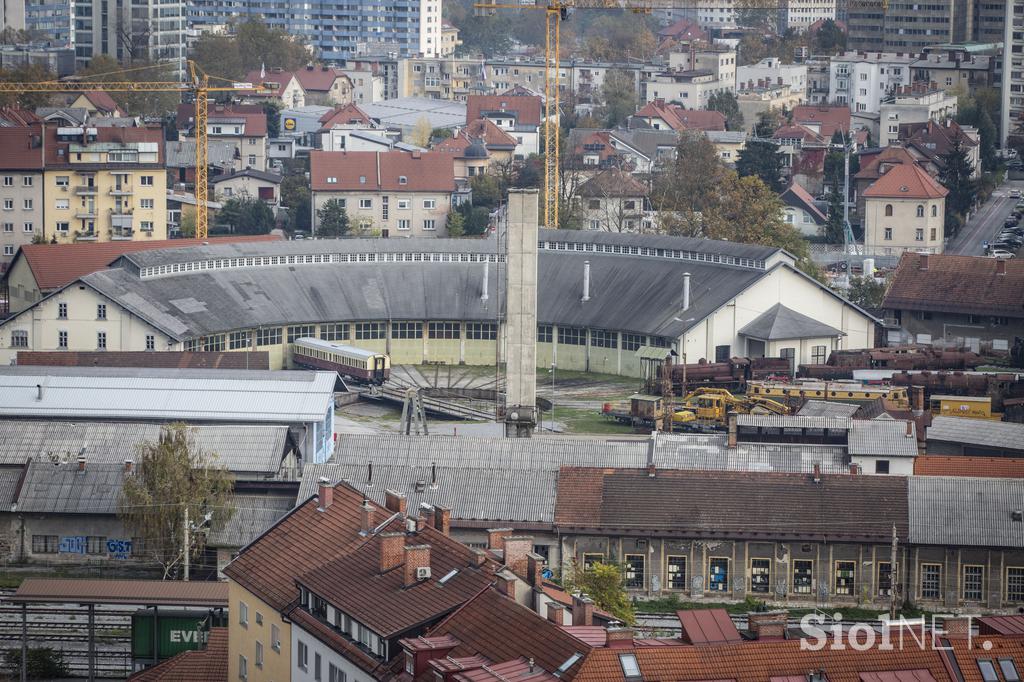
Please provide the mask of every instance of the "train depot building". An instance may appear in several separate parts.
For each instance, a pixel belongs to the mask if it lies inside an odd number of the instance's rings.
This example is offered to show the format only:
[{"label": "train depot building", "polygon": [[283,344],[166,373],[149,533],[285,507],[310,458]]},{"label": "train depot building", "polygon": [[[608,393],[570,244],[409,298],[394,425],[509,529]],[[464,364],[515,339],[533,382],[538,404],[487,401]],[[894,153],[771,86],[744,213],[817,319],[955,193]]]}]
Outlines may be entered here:
[{"label": "train depot building", "polygon": [[[88,273],[0,323],[0,364],[12,362],[19,351],[215,351],[268,350],[272,368],[292,367],[290,344],[308,336],[389,355],[392,364],[437,363],[491,365],[504,360],[499,312],[505,308],[505,257],[497,239],[362,239],[235,243],[123,254],[108,270]],[[797,270],[792,256],[780,249],[692,238],[544,230],[539,231],[537,366],[635,376],[642,373],[636,351],[645,346],[670,348],[689,362],[718,361],[736,356],[793,358],[795,364],[825,362],[831,350],[873,347],[877,319]]]}]

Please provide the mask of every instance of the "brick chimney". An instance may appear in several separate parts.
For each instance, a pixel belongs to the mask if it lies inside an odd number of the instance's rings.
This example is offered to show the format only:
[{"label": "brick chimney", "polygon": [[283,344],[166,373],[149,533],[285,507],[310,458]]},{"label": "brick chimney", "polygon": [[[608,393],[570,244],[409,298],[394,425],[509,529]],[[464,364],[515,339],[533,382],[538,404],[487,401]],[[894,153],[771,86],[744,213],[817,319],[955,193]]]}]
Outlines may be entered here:
[{"label": "brick chimney", "polygon": [[504,550],[504,540],[514,532],[512,528],[487,529],[488,537],[487,548],[491,550]]},{"label": "brick chimney", "polygon": [[407,499],[405,495],[390,489],[385,490],[385,507],[393,513],[399,513],[403,515],[407,514]]},{"label": "brick chimney", "polygon": [[911,386],[911,400],[912,412],[914,416],[918,416],[923,415],[925,406],[924,399],[924,386]]},{"label": "brick chimney", "polygon": [[324,477],[319,477],[318,497],[319,501],[318,510],[323,511],[330,507],[333,501],[333,486],[330,485],[330,480]]},{"label": "brick chimney", "polygon": [[929,254],[923,253],[919,255],[919,270],[923,271],[928,270],[929,260]]},{"label": "brick chimney", "polygon": [[500,593],[514,600],[516,596],[515,583],[516,582],[514,577],[507,574],[507,572],[500,572],[495,574],[496,581],[495,586]]},{"label": "brick chimney", "polygon": [[737,424],[736,415],[728,415],[728,426],[727,447],[734,450],[737,446]]},{"label": "brick chimney", "polygon": [[634,641],[634,629],[627,627],[609,627],[606,632],[607,644],[608,648],[632,648]]},{"label": "brick chimney", "polygon": [[435,506],[434,509],[434,528],[445,535],[450,535],[451,519],[451,510],[445,507]]},{"label": "brick chimney", "polygon": [[476,567],[480,567],[484,565],[488,557],[487,553],[483,550],[477,549],[473,549],[473,563]]},{"label": "brick chimney", "polygon": [[374,519],[374,506],[365,498],[360,508],[361,524],[360,528],[363,535],[369,534],[369,532],[373,529]]},{"label": "brick chimney", "polygon": [[401,565],[405,557],[405,534],[398,532],[388,532],[380,534],[380,544],[379,569],[382,573],[388,571]]},{"label": "brick chimney", "polygon": [[565,607],[561,603],[550,601],[547,604],[547,610],[546,617],[548,621],[558,625],[564,625],[564,617]]},{"label": "brick chimney", "polygon": [[786,634],[788,618],[788,612],[784,610],[780,611],[764,612],[756,612],[748,613],[748,629],[755,639],[774,638],[784,638]]},{"label": "brick chimney", "polygon": [[1001,258],[996,260],[996,275],[1006,275],[1006,260]]},{"label": "brick chimney", "polygon": [[947,637],[955,639],[965,639],[969,637],[971,629],[971,619],[968,617],[951,617],[943,620],[942,627],[945,632]]},{"label": "brick chimney", "polygon": [[527,564],[526,577],[529,584],[537,588],[542,588],[543,580],[541,573],[543,569],[544,559],[542,556],[531,551],[527,556]]},{"label": "brick chimney", "polygon": [[860,465],[854,463],[850,463],[849,467],[849,471],[850,475],[857,475],[860,470]]},{"label": "brick chimney", "polygon": [[521,577],[526,577],[528,566],[528,555],[532,553],[533,545],[533,537],[529,536],[509,536],[504,539],[504,563],[512,572]]},{"label": "brick chimney", "polygon": [[124,462],[124,473],[127,475],[132,473],[133,469],[133,460],[127,458]]},{"label": "brick chimney", "polygon": [[[406,545],[404,548],[404,587],[410,587],[424,580],[429,579],[430,557],[430,545]],[[418,577],[420,572],[419,569],[428,569],[428,574],[425,578]]]},{"label": "brick chimney", "polygon": [[593,625],[594,602],[585,594],[583,595],[574,595],[572,607],[572,625],[577,626],[589,626]]},{"label": "brick chimney", "polygon": [[83,456],[79,456],[77,460],[77,467],[79,472],[84,472],[86,469],[86,458]]}]

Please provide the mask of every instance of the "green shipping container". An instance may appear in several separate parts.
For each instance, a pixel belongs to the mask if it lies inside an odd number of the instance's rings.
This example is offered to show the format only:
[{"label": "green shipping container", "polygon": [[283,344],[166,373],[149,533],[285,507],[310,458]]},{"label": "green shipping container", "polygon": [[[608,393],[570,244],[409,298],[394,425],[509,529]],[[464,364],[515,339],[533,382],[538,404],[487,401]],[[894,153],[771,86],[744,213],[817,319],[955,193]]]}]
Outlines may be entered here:
[{"label": "green shipping container", "polygon": [[[160,610],[158,620],[157,641],[159,660],[164,660],[184,651],[199,649],[201,644],[205,641],[206,632],[203,628],[208,615],[204,612],[166,611]],[[154,641],[154,615],[152,609],[143,609],[132,615],[132,656],[134,660],[152,661]]]}]

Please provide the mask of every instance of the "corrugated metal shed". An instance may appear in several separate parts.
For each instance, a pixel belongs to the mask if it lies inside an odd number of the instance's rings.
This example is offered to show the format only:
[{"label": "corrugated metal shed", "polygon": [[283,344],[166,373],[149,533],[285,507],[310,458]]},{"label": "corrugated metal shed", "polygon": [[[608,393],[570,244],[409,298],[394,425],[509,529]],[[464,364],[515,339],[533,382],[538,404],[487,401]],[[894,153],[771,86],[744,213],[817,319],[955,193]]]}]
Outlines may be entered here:
[{"label": "corrugated metal shed", "polygon": [[962,478],[927,476],[909,478],[909,541],[914,544],[945,546],[962,546],[1023,548],[1024,544],[1024,522],[1013,520],[1012,513],[1024,508],[1024,479],[1010,479]]},{"label": "corrugated metal shed", "polygon": [[327,372],[218,370],[168,370],[158,369],[1,367],[0,372],[0,416],[41,418],[146,420],[223,421],[238,423],[263,422],[283,424],[321,422],[332,405],[336,374]]},{"label": "corrugated metal shed", "polygon": [[768,414],[739,414],[737,418],[737,426],[755,428],[817,429],[846,430],[850,428],[851,420],[837,417],[799,416]]},{"label": "corrugated metal shed", "polygon": [[104,464],[87,465],[81,472],[77,463],[55,465],[41,462],[32,462],[28,467],[18,502],[18,512],[33,513],[108,515],[116,515],[125,473],[124,465]]},{"label": "corrugated metal shed", "polygon": [[[0,420],[0,465],[21,465],[31,458],[39,462],[75,462],[81,454],[91,463],[122,464],[129,459],[138,461],[140,443],[158,441],[162,426],[154,423],[122,422],[67,422],[32,420]],[[251,474],[272,475],[278,472],[287,447],[288,426],[260,425],[204,425],[192,427],[196,443],[203,451],[216,455],[216,463],[239,475]]]},{"label": "corrugated metal shed", "polygon": [[867,455],[871,456],[916,457],[919,453],[914,423],[900,420],[851,420],[848,438],[848,453],[854,456]]},{"label": "corrugated metal shed", "polygon": [[1024,449],[1024,424],[955,417],[935,416],[927,430],[926,437],[928,442],[939,441],[986,446],[995,448]]},{"label": "corrugated metal shed", "polygon": [[295,506],[295,498],[290,496],[274,495],[259,495],[239,494],[232,497],[234,512],[227,524],[218,526],[211,531],[207,541],[209,546],[235,548],[245,546],[263,533]]},{"label": "corrugated metal shed", "polygon": [[847,403],[817,400],[807,400],[799,411],[797,416],[828,417],[843,418],[850,419],[861,408],[857,405]]}]

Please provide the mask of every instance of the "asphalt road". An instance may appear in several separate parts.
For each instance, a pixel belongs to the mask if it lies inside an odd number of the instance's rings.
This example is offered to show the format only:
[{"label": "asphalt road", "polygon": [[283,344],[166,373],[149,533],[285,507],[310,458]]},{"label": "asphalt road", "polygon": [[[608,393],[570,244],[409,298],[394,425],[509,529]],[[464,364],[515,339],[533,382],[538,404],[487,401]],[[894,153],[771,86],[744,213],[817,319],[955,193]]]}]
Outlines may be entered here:
[{"label": "asphalt road", "polygon": [[1008,181],[994,191],[992,196],[961,230],[958,236],[947,245],[945,250],[946,254],[981,256],[985,255],[983,242],[992,241],[1002,228],[1005,220],[1010,214],[1018,200],[1010,197],[1009,192],[1014,189],[1024,191],[1024,181]]}]

